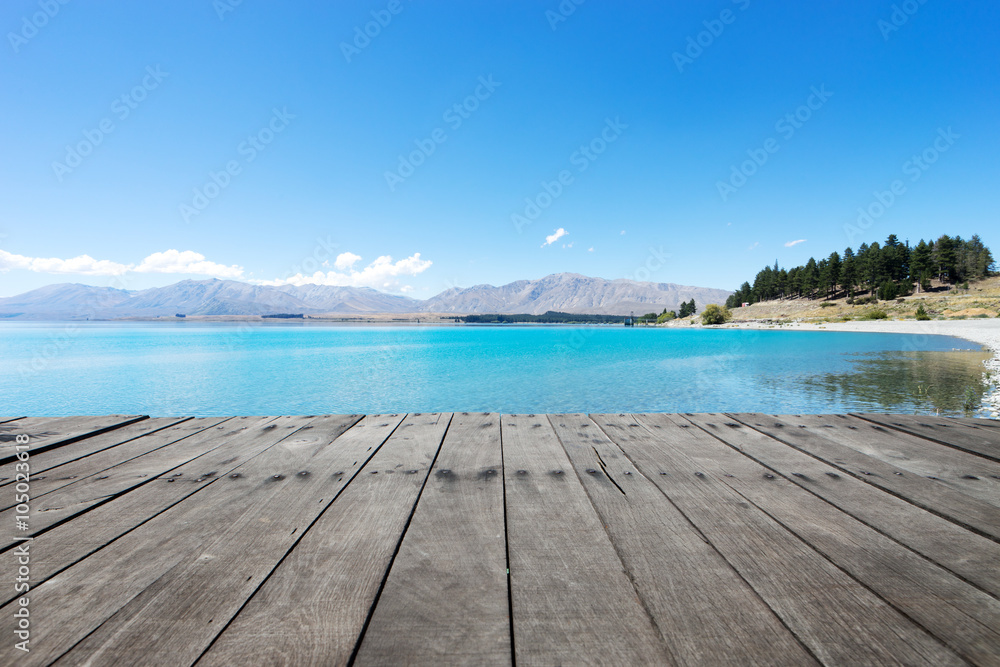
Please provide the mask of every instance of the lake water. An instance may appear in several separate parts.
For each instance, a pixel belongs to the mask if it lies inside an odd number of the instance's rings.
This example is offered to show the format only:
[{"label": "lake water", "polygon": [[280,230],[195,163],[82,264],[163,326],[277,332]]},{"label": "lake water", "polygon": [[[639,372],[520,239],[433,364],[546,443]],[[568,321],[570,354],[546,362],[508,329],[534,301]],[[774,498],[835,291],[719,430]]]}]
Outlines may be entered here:
[{"label": "lake water", "polygon": [[200,416],[454,411],[494,411],[503,413],[760,411],[773,413],[882,411],[961,414],[964,393],[982,390],[981,361],[986,358],[977,345],[956,338],[865,333],[548,326],[360,327],[354,326],[124,323],[46,324],[9,322],[0,324],[0,416],[50,416],[115,413]]}]

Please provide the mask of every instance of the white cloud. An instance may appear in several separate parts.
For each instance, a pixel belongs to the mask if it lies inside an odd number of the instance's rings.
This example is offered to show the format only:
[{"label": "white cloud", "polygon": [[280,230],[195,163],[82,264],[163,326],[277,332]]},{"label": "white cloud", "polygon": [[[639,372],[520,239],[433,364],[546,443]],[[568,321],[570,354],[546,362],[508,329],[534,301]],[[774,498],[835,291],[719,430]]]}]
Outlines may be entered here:
[{"label": "white cloud", "polygon": [[558,228],[553,234],[545,237],[545,241],[541,247],[544,247],[553,243],[569,233],[563,228]]},{"label": "white cloud", "polygon": [[755,242],[750,246],[748,247],[748,251],[752,251],[753,250],[757,247],[759,246],[759,242]]},{"label": "white cloud", "polygon": [[337,256],[334,265],[336,269],[341,271],[350,270],[354,264],[361,260],[361,256],[349,252],[345,252]]},{"label": "white cloud", "polygon": [[164,252],[154,253],[148,256],[137,266],[131,269],[137,273],[182,274],[195,274],[234,279],[242,277],[244,272],[243,268],[237,265],[227,266],[206,260],[204,255],[193,251],[179,251],[171,249]]},{"label": "white cloud", "polygon": [[588,250],[588,252],[594,252],[594,247],[590,247]]},{"label": "white cloud", "polygon": [[786,247],[792,247],[798,244],[806,242],[806,240],[804,239],[798,239],[800,240],[795,240],[787,242],[783,245]]},{"label": "white cloud", "polygon": [[[416,253],[409,257],[393,263],[391,256],[381,256],[360,271],[349,267],[346,271],[332,271],[326,272],[318,271],[311,275],[299,273],[288,278],[269,281],[252,281],[257,284],[274,286],[287,285],[304,285],[308,284],[357,287],[370,287],[382,290],[395,291],[409,291],[412,287],[405,285],[401,285],[398,278],[402,276],[414,276],[420,274],[432,265],[432,261],[420,259],[420,253]],[[346,255],[350,256],[350,263],[344,266],[352,267],[361,257],[348,253],[344,253],[337,258],[336,266],[342,265],[341,259]]]},{"label": "white cloud", "polygon": [[620,235],[625,235],[626,233],[626,231],[625,230],[621,230]]},{"label": "white cloud", "polygon": [[81,255],[70,259],[29,257],[15,254],[0,250],[0,272],[6,272],[12,269],[22,269],[35,272],[59,274],[75,274],[97,276],[121,275],[129,270],[129,266],[107,260],[96,260],[88,255]]},{"label": "white cloud", "polygon": [[179,273],[205,275],[226,278],[240,278],[243,274],[242,266],[226,266],[208,261],[199,253],[192,251],[179,251],[172,249],[164,252],[153,253],[145,258],[139,265],[118,263],[108,260],[96,260],[88,255],[81,255],[70,259],[29,257],[15,254],[0,250],[0,273],[15,269],[20,269],[43,273],[60,274],[72,274],[92,276],[109,276],[122,275],[129,272],[146,273]]}]

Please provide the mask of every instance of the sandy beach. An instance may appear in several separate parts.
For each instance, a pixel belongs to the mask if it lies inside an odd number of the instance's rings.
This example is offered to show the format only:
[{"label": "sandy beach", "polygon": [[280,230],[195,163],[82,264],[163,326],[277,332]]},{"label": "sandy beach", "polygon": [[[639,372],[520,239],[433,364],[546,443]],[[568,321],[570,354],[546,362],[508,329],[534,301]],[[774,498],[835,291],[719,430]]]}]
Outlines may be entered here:
[{"label": "sandy beach", "polygon": [[982,345],[992,351],[993,357],[985,362],[985,373],[989,372],[990,384],[990,392],[984,400],[991,418],[1000,420],[1000,336],[1000,317],[992,319],[908,321],[888,320],[810,323],[799,322],[777,325],[764,323],[742,322],[726,324],[726,328],[786,329],[872,332],[954,336]]}]

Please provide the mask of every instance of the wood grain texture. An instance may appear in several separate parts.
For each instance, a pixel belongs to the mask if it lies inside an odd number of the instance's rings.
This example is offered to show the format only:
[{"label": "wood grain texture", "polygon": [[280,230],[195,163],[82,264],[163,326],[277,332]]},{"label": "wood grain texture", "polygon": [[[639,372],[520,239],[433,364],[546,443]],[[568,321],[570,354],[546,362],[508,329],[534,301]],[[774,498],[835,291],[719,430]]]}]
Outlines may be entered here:
[{"label": "wood grain texture", "polygon": [[[64,514],[31,541],[31,654],[0,644],[0,664],[512,664],[611,664],[757,665],[840,664],[1000,664],[1000,540],[993,537],[997,462],[967,444],[999,441],[1000,428],[956,419],[884,416],[925,434],[850,416],[682,415],[416,415],[354,416],[231,418],[224,421],[151,419],[120,425],[115,416],[0,422],[5,445],[23,421],[51,448],[31,452],[33,505]],[[13,636],[17,593],[12,585],[0,598],[0,634]],[[15,489],[0,479],[0,510]],[[17,562],[9,542],[3,572]],[[945,436],[966,443],[957,447],[936,442]]]},{"label": "wood grain texture", "polygon": [[[243,509],[231,515],[228,524],[208,534],[198,548],[185,554],[177,563],[58,660],[66,664],[136,665],[189,664],[194,662],[342,489],[352,473],[362,468],[401,419],[399,415],[391,417],[371,416],[371,423],[351,430],[346,442],[337,439],[358,420],[358,416],[330,416],[313,419],[310,424],[248,464],[246,474],[251,488],[243,492]],[[263,476],[254,474],[266,458],[271,465]],[[381,423],[383,428],[369,427]]]},{"label": "wood grain texture", "polygon": [[977,418],[954,417],[950,417],[947,419],[951,422],[956,422],[972,427],[996,430],[1000,430],[1000,420],[995,419]]},{"label": "wood grain texture", "polygon": [[[714,474],[708,473],[673,445],[675,433],[652,433],[629,416],[600,415],[594,418],[604,431],[624,449],[638,469],[655,482],[722,555],[821,662],[839,664],[964,665],[960,657],[833,564],[760,509],[752,505]],[[730,449],[726,456],[736,457],[740,454]]]},{"label": "wood grain texture", "polygon": [[708,432],[741,452],[854,517],[995,596],[1000,596],[1000,582],[996,575],[996,563],[1000,561],[1000,544],[963,528],[949,520],[917,507],[911,503],[860,480],[794,448],[777,441],[758,430],[756,424],[766,424],[769,417],[765,415],[746,415],[740,420],[733,419],[731,415],[706,415],[705,424]]},{"label": "wood grain texture", "polygon": [[449,424],[451,414],[420,414],[407,416],[393,434],[310,529],[197,663],[202,666],[243,664],[266,665],[346,665],[358,643],[362,631]]},{"label": "wood grain texture", "polygon": [[[147,436],[154,438],[151,444],[160,446],[141,454],[146,447],[145,439],[133,441],[125,445],[124,454],[135,454],[120,463],[90,475],[86,475],[86,464],[68,464],[70,475],[55,475],[34,485],[32,489],[36,495],[31,504],[28,520],[31,529],[24,535],[37,535],[57,524],[151,481],[163,475],[182,477],[183,473],[175,469],[212,451],[226,443],[225,438],[220,438],[214,429],[197,428],[193,433],[185,424],[176,428],[181,432],[176,440],[171,436],[172,429],[164,434],[167,442],[162,441],[163,432]],[[15,508],[0,511],[0,520],[13,523]],[[13,545],[12,537],[0,537],[0,551]],[[115,452],[99,458],[103,462],[113,463]]]},{"label": "wood grain texture", "polygon": [[892,472],[907,471],[935,481],[954,490],[994,505],[1000,505],[1000,463],[958,450],[947,448],[928,440],[847,415],[777,415],[778,419],[800,427],[804,425],[806,432],[812,433],[894,466],[898,469]]},{"label": "wood grain texture", "polygon": [[[265,494],[249,493],[278,471],[283,474],[296,472],[314,448],[290,446],[295,434],[312,421],[307,418],[263,418],[264,423],[228,437],[225,451],[218,447],[212,458],[225,457],[222,461],[202,461],[222,466],[231,461],[235,472],[210,476],[163,478],[93,510],[45,534],[33,541],[32,573],[59,572],[33,588],[31,598],[32,614],[51,619],[31,633],[35,644],[28,656],[19,656],[19,664],[49,664],[90,633],[199,547],[230,525]],[[10,602],[0,610],[0,631],[13,632]],[[0,665],[11,662],[10,644],[0,646]],[[169,499],[168,510],[161,507],[162,498],[172,493],[179,495]],[[275,449],[283,441],[287,446]]]},{"label": "wood grain texture", "polygon": [[[735,414],[730,416],[739,421],[752,422],[753,428],[790,447],[831,465],[839,472],[850,475],[861,481],[898,496],[917,506],[946,518],[964,527],[970,528],[1000,541],[1000,507],[947,486],[939,481],[916,474],[837,442],[825,433],[814,431],[800,424],[798,417],[783,418],[778,416],[761,419],[746,415]],[[864,435],[879,445],[884,434],[874,431]]]},{"label": "wood grain texture", "polygon": [[837,509],[779,475],[770,475],[771,471],[745,456],[724,455],[721,451],[727,446],[701,429],[680,428],[687,423],[697,424],[706,418],[698,415],[687,417],[641,415],[638,421],[669,438],[670,445],[687,456],[706,472],[713,472],[715,476],[833,562],[970,662],[984,664],[1000,661],[1000,602],[954,575]]},{"label": "wood grain texture", "polygon": [[34,454],[65,445],[143,420],[145,416],[110,415],[93,417],[37,418],[25,418],[5,424],[0,424],[0,464],[9,463],[15,459],[15,438],[19,435],[29,435],[30,452]]},{"label": "wood grain texture", "polygon": [[[573,477],[582,481],[644,604],[666,642],[672,663],[680,665],[808,665],[816,662],[765,603],[654,484],[631,464],[620,448],[586,415],[552,415],[548,416],[571,461]],[[590,660],[604,660],[609,654],[597,647]],[[605,641],[608,633],[597,632],[593,641]],[[521,642],[521,633],[515,632],[516,644]],[[516,543],[511,542],[512,564]],[[644,664],[662,663],[648,658]],[[596,574],[598,583],[607,580]],[[515,629],[518,618],[515,606]]]},{"label": "wood grain texture", "polygon": [[662,638],[646,612],[613,545],[570,462],[546,416],[505,415],[501,418],[511,596],[513,611],[516,662],[520,664],[558,664],[591,665],[604,663],[610,655],[623,664],[673,664]]},{"label": "wood grain texture", "polygon": [[[32,496],[34,501],[63,487],[97,477],[104,477],[134,462],[143,455],[225,422],[225,418],[189,419],[184,423],[138,436],[114,447],[104,448],[83,458],[66,463],[41,475],[32,474]],[[105,436],[98,436],[67,447],[52,450],[48,453],[59,453]],[[117,433],[146,424],[155,420],[146,420],[111,433]],[[0,502],[0,508],[6,509],[14,504]],[[37,462],[32,458],[32,470],[36,468]],[[211,439],[214,433],[209,430],[206,435]],[[204,449],[203,443],[198,449]],[[215,437],[216,442],[222,442]]]},{"label": "wood grain texture", "polygon": [[1000,461],[1000,434],[990,429],[975,428],[936,417],[904,415],[887,415],[863,413],[851,413],[852,415],[883,426],[900,430],[935,442],[941,445],[961,450],[996,461]]},{"label": "wood grain texture", "polygon": [[[159,418],[145,419],[109,432],[91,437],[72,443],[72,446],[61,447],[31,454],[31,468],[33,481],[50,477],[46,472],[64,464],[81,459],[96,453],[153,433],[192,420],[188,417],[180,418]],[[14,480],[15,462],[0,465],[0,487],[9,484]]]},{"label": "wood grain texture", "polygon": [[455,414],[390,572],[357,654],[356,664],[427,664],[474,665],[510,664],[512,660],[506,560],[501,444],[498,414]]}]

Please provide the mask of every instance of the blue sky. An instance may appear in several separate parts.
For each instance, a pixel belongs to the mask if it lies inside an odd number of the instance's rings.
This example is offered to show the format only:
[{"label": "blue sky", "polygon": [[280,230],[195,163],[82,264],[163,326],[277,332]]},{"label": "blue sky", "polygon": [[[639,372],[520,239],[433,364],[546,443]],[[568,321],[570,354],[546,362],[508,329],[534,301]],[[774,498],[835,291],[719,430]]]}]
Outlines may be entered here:
[{"label": "blue sky", "polygon": [[425,298],[453,286],[506,282],[564,271],[732,289],[774,260],[788,266],[894,233],[905,239],[974,232],[999,251],[998,203],[1000,6],[992,2],[882,1],[827,4],[750,0],[672,3],[586,1],[490,2],[191,0],[98,3],[81,0],[6,0],[0,7],[0,297],[58,281],[138,289],[212,275],[266,283],[301,282],[365,285]]}]

